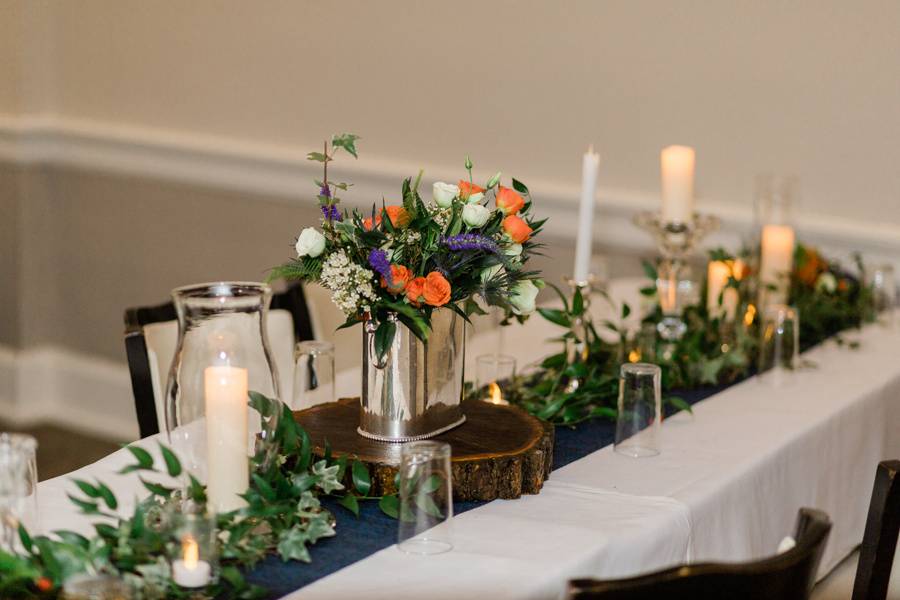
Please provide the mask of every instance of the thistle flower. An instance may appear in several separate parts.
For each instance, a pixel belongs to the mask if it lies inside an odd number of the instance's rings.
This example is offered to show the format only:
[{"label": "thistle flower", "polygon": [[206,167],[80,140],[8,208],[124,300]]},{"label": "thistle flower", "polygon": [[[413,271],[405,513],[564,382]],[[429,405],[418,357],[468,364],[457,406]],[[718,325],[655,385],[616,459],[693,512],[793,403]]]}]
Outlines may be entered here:
[{"label": "thistle flower", "polygon": [[391,266],[387,254],[384,250],[376,248],[371,250],[368,257],[368,262],[373,269],[385,279],[389,286],[393,285]]},{"label": "thistle flower", "polygon": [[478,234],[469,233],[443,237],[441,242],[452,251],[480,250],[493,253],[499,253],[500,249],[496,243],[488,237]]}]

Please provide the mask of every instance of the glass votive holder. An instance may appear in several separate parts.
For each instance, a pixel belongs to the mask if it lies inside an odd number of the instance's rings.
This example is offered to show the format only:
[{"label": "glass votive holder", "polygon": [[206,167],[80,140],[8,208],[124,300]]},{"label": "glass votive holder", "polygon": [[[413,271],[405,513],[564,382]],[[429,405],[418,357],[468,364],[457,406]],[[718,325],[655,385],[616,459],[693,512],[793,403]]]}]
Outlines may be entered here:
[{"label": "glass votive holder", "polygon": [[32,534],[39,533],[37,497],[37,486],[38,480],[36,464],[36,456],[37,440],[30,435],[13,433],[0,433],[0,547],[13,550],[19,538],[18,531],[19,525],[23,526]]},{"label": "glass votive holder", "polygon": [[405,443],[402,447],[399,471],[399,491],[400,509],[398,517],[398,547],[402,552],[426,555],[448,552],[453,548],[452,522],[453,512],[452,489],[451,450],[450,444],[428,440]]},{"label": "glass votive holder", "polygon": [[293,387],[292,409],[299,410],[318,404],[335,401],[335,348],[332,342],[310,340],[297,343],[294,355],[295,365]]},{"label": "glass votive holder", "polygon": [[172,550],[170,556],[171,578],[178,587],[189,589],[203,588],[216,582],[218,577],[218,563],[216,518],[214,514],[199,512],[186,512],[172,515]]},{"label": "glass votive holder", "polygon": [[873,310],[878,321],[889,326],[893,326],[897,292],[893,266],[885,264],[866,270],[866,283],[872,295],[871,301]]},{"label": "glass votive holder", "polygon": [[73,576],[67,579],[63,588],[62,596],[63,600],[131,600],[131,591],[124,581],[116,577],[107,575],[93,575],[84,574]]},{"label": "glass votive holder", "polygon": [[798,312],[795,308],[781,304],[776,304],[765,307],[760,324],[760,343],[758,359],[758,377],[761,382],[776,386],[785,384],[792,376],[798,365],[799,349],[799,319]]},{"label": "glass votive holder", "polygon": [[500,354],[487,354],[476,357],[476,389],[483,393],[482,400],[496,404],[507,405],[508,387],[516,373],[516,359],[512,356]]},{"label": "glass votive holder", "polygon": [[616,427],[614,447],[615,452],[635,458],[654,456],[660,453],[659,440],[659,432],[662,418],[661,401],[661,370],[659,366],[647,363],[627,363],[620,366]]}]

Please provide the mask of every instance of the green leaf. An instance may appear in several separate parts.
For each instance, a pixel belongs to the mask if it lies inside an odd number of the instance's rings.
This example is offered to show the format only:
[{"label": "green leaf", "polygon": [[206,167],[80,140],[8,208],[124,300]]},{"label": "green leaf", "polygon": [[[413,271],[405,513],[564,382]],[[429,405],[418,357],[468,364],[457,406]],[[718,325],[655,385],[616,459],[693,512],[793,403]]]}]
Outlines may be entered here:
[{"label": "green leaf", "polygon": [[639,291],[641,295],[645,296],[650,297],[655,295],[657,291],[655,286],[647,286],[646,287],[642,287]]},{"label": "green leaf", "polygon": [[100,537],[108,539],[114,540],[118,538],[119,530],[115,527],[111,525],[104,523],[94,523],[94,528]]},{"label": "green leaf", "polygon": [[337,134],[332,137],[332,146],[335,148],[342,148],[356,158],[358,158],[357,150],[355,146],[356,141],[360,139],[358,135],[346,133],[342,134]]},{"label": "green leaf", "polygon": [[424,481],[419,489],[419,493],[432,493],[438,489],[439,489],[442,483],[442,479],[438,474],[433,474]]},{"label": "green leaf", "polygon": [[576,288],[573,298],[572,303],[571,315],[577,317],[582,315],[584,311],[584,302],[582,293],[580,288]]},{"label": "green leaf", "polygon": [[692,406],[682,398],[677,396],[669,396],[666,398],[666,402],[674,407],[679,410],[683,410],[693,414]]},{"label": "green leaf", "polygon": [[371,481],[368,468],[365,464],[358,460],[354,460],[352,464],[351,471],[352,479],[354,488],[362,495],[364,496],[368,494],[371,488]]},{"label": "green leaf", "polygon": [[561,310],[557,309],[543,308],[538,308],[539,314],[547,320],[563,327],[571,327],[571,323],[567,314]]},{"label": "green leaf", "polygon": [[153,468],[154,461],[150,453],[142,448],[134,445],[130,445],[125,448],[135,457],[138,462],[138,466],[142,469],[149,470]]},{"label": "green leaf", "polygon": [[628,318],[628,317],[631,313],[631,308],[628,304],[623,302],[621,312],[621,317],[623,320]]},{"label": "green leaf", "polygon": [[172,477],[178,477],[182,471],[181,463],[172,451],[167,447],[162,444],[159,444],[160,451],[167,467],[168,474]]},{"label": "green leaf", "polygon": [[277,498],[277,494],[274,489],[268,481],[256,473],[252,473],[252,479],[257,489],[262,497],[270,502],[274,502]]},{"label": "green leaf", "polygon": [[514,190],[525,195],[529,195],[529,191],[526,185],[518,180],[512,177],[512,186]]},{"label": "green leaf", "polygon": [[415,501],[418,507],[430,516],[438,519],[443,517],[443,515],[439,508],[436,504],[432,496],[423,494],[419,494],[415,496]]},{"label": "green leaf", "polygon": [[642,267],[646,276],[650,279],[655,280],[658,278],[657,270],[655,266],[650,262],[646,260],[642,260]]},{"label": "green leaf", "polygon": [[293,528],[280,532],[277,550],[283,561],[296,560],[304,562],[310,562],[310,555],[306,544],[309,538],[306,532],[299,526],[294,526]]},{"label": "green leaf", "polygon": [[96,514],[98,511],[98,504],[95,502],[91,502],[85,501],[75,497],[68,493],[67,495],[70,501],[77,506],[86,514]]},{"label": "green leaf", "polygon": [[88,539],[82,535],[72,531],[66,530],[56,530],[51,532],[60,539],[63,543],[78,547],[86,550],[89,547],[90,543]]},{"label": "green leaf", "polygon": [[385,357],[393,342],[396,329],[396,323],[389,320],[385,320],[380,323],[377,328],[374,335],[374,344],[377,357],[380,361]]},{"label": "green leaf", "polygon": [[327,156],[320,152],[309,152],[307,155],[307,160],[325,163],[325,162],[329,160]]},{"label": "green leaf", "polygon": [[379,502],[379,507],[382,512],[388,516],[397,519],[399,516],[399,498],[395,495],[386,495],[381,498]]},{"label": "green leaf", "polygon": [[162,497],[167,498],[172,494],[173,490],[160,484],[148,481],[143,478],[139,478],[144,487],[153,494]]},{"label": "green leaf", "polygon": [[188,489],[190,498],[195,502],[200,503],[206,503],[207,497],[204,487],[194,475],[190,475],[189,478],[189,489]]},{"label": "green leaf", "polygon": [[18,526],[18,532],[19,538],[25,550],[32,554],[33,551],[33,541],[27,530],[21,522],[20,522]]},{"label": "green leaf", "polygon": [[353,513],[357,517],[359,517],[359,504],[357,498],[351,494],[347,494],[339,499],[338,502],[339,504]]},{"label": "green leaf", "polygon": [[98,489],[100,496],[108,507],[113,510],[117,509],[118,505],[117,499],[112,491],[109,487],[102,483],[98,483]]},{"label": "green leaf", "polygon": [[83,493],[90,498],[100,498],[101,494],[99,490],[94,486],[85,481],[81,480],[72,480],[81,491]]}]

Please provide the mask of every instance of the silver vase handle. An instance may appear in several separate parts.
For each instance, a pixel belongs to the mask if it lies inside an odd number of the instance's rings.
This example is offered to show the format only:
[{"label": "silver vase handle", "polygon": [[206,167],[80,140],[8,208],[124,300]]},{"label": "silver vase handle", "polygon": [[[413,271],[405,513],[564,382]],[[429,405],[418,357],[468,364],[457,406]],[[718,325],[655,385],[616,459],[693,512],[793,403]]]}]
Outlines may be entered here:
[{"label": "silver vase handle", "polygon": [[379,370],[383,370],[388,365],[388,356],[386,355],[380,360],[375,349],[374,341],[375,337],[375,332],[377,328],[373,321],[367,321],[365,325],[367,335],[366,336],[367,340],[369,361],[372,366]]}]

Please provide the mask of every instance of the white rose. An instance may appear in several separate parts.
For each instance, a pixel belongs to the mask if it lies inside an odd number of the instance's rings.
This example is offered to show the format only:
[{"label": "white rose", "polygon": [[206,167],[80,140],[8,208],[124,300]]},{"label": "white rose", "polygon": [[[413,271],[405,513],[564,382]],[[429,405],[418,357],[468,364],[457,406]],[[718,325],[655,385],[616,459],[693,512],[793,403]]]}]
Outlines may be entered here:
[{"label": "white rose", "polygon": [[466,201],[469,204],[476,204],[481,202],[484,197],[484,193],[480,192],[470,194]]},{"label": "white rose", "polygon": [[503,273],[504,269],[503,264],[496,264],[496,265],[483,269],[480,274],[480,278],[483,284],[490,280]]},{"label": "white rose", "polygon": [[523,248],[521,244],[513,243],[509,245],[504,249],[504,254],[508,256],[519,256],[522,254]]},{"label": "white rose", "polygon": [[837,282],[835,276],[829,272],[823,272],[817,279],[815,285],[816,291],[824,291],[828,293],[835,293],[837,286]]},{"label": "white rose", "polygon": [[481,227],[487,222],[491,215],[491,211],[487,208],[479,204],[466,204],[462,211],[462,218],[466,225],[473,228]]},{"label": "white rose", "polygon": [[509,300],[515,314],[520,315],[527,315],[534,311],[536,307],[536,298],[540,289],[530,280],[523,280],[515,285],[511,292]]},{"label": "white rose", "polygon": [[442,182],[436,182],[433,186],[433,201],[439,206],[443,208],[449,208],[454,200],[459,194],[459,188],[455,185]]},{"label": "white rose", "polygon": [[310,227],[303,230],[297,240],[295,247],[298,257],[308,256],[314,258],[322,254],[326,245],[326,239],[321,233],[314,228]]}]

